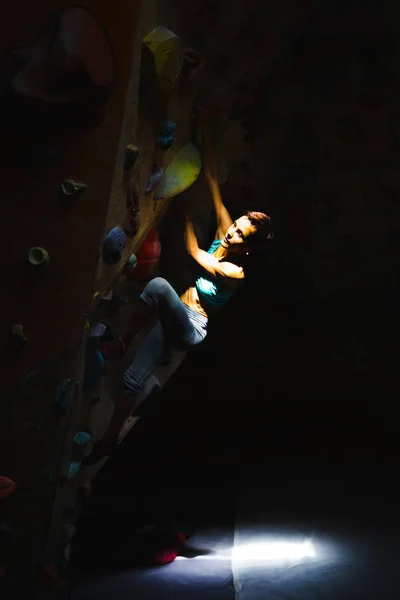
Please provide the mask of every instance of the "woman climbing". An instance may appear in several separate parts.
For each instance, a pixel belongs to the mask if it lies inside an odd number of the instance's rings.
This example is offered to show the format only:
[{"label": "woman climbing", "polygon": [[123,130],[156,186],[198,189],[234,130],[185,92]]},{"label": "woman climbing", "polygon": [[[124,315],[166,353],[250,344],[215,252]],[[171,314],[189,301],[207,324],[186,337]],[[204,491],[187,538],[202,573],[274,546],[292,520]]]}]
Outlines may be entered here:
[{"label": "woman climbing", "polygon": [[245,278],[244,257],[273,237],[271,220],[269,216],[261,212],[248,211],[234,222],[223,203],[219,189],[217,164],[214,156],[206,113],[201,110],[200,115],[202,128],[204,152],[203,163],[204,172],[213,201],[217,220],[217,229],[215,238],[208,251],[200,250],[190,217],[186,217],[185,237],[187,250],[200,267],[199,276],[180,298],[166,279],[156,277],[147,284],[140,297],[141,301],[133,317],[127,334],[118,340],[118,344],[111,342],[100,347],[106,358],[121,358],[129,344],[146,323],[158,312],[159,320],[138,350],[134,360],[123,376],[122,393],[118,400],[108,429],[103,439],[95,444],[91,454],[85,459],[84,464],[93,464],[103,457],[110,455],[116,445],[122,425],[145,396],[143,391],[153,377],[152,373],[167,349],[178,342],[189,348],[198,344],[206,337],[209,318],[224,305]]}]

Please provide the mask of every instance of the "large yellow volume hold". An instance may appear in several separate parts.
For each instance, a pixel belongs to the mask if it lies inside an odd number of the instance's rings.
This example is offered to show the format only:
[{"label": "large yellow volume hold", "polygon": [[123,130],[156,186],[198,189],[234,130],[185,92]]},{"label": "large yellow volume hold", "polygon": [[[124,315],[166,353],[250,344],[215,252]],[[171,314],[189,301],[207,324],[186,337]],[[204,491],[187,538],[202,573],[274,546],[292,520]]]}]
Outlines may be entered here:
[{"label": "large yellow volume hold", "polygon": [[183,54],[180,39],[174,33],[164,26],[158,26],[145,37],[143,41],[145,45],[152,54],[159,86],[166,91],[171,91],[175,84],[181,71],[183,62]]}]

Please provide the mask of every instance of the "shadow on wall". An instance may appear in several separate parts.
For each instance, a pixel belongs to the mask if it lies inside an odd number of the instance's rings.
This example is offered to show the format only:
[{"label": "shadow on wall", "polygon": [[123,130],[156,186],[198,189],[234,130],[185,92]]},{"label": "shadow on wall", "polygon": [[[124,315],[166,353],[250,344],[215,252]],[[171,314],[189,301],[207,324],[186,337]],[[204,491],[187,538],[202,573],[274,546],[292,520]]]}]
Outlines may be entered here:
[{"label": "shadow on wall", "polygon": [[1,108],[0,114],[2,129],[11,132],[11,146],[13,134],[20,129],[24,134],[24,147],[29,144],[28,137],[34,141],[39,131],[41,140],[52,133],[53,128],[57,132],[99,124],[103,117],[103,106],[112,96],[116,87],[117,68],[115,51],[108,33],[97,19],[87,8],[77,5],[60,11],[52,15],[34,41],[23,47],[12,50],[3,63],[0,76]]}]

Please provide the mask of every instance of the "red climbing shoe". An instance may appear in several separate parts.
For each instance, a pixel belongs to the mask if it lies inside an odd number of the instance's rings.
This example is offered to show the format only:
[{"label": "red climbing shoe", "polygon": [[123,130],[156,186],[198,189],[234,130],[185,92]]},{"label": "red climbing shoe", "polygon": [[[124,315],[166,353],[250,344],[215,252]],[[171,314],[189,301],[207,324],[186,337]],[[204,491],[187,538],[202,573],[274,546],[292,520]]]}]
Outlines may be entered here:
[{"label": "red climbing shoe", "polygon": [[15,482],[10,479],[9,478],[0,476],[0,500],[4,499],[6,497],[16,490],[16,486]]},{"label": "red climbing shoe", "polygon": [[126,349],[123,341],[120,337],[115,340],[100,343],[98,348],[102,355],[105,360],[119,360],[124,356]]}]

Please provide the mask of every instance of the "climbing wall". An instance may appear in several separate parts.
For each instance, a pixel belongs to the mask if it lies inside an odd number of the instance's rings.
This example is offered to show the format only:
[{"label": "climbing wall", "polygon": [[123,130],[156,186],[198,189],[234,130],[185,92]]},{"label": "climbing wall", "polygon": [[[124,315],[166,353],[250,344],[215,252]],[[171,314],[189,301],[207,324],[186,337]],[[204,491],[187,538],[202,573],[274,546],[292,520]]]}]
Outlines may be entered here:
[{"label": "climbing wall", "polygon": [[[11,26],[3,23],[4,66],[1,82],[3,150],[3,217],[8,226],[2,237],[2,273],[8,289],[1,318],[2,363],[1,368],[4,401],[1,406],[1,472],[15,480],[18,489],[2,503],[2,517],[12,532],[4,585],[6,590],[23,592],[41,586],[56,590],[66,555],[65,524],[76,519],[82,480],[79,473],[82,450],[93,434],[88,428],[92,403],[96,398],[103,362],[88,335],[102,296],[111,292],[131,255],[138,252],[148,234],[158,222],[171,197],[195,181],[202,163],[197,148],[187,146],[191,136],[191,116],[196,87],[192,63],[184,66],[182,41],[170,30],[159,26],[163,15],[156,3],[149,3],[140,15],[140,2],[127,7],[97,3],[87,9],[68,7],[60,11],[57,1],[35,9],[35,18],[22,2],[14,4],[9,21],[18,25],[10,37]],[[162,175],[160,193],[150,176],[154,167]],[[173,183],[178,153],[178,171],[186,172],[186,180]],[[81,57],[76,66],[71,55]],[[22,546],[21,538],[31,540]]]},{"label": "climbing wall", "polygon": [[[140,2],[126,3],[86,2],[89,11],[78,15],[92,46],[87,53],[78,34],[75,41],[82,53],[86,71],[83,85],[82,74],[54,72],[50,58],[69,55],[63,36],[76,22],[67,11],[60,13],[65,3],[55,1],[32,5],[23,1],[11,3],[1,26],[2,71],[1,75],[2,185],[2,204],[1,271],[6,293],[3,298],[0,329],[2,398],[1,409],[1,472],[9,474],[17,483],[17,491],[1,503],[2,517],[11,529],[10,569],[2,583],[6,590],[32,591],[41,566],[47,560],[46,545],[53,502],[60,483],[60,474],[68,473],[73,437],[79,429],[85,356],[84,345],[86,315],[89,311],[98,261],[99,247],[110,198],[115,194],[114,173],[119,167],[122,121],[127,95]],[[106,69],[99,74],[93,51],[108,65],[107,81],[100,80]],[[52,56],[48,51],[49,36],[58,28],[60,38]],[[63,192],[62,183],[66,178],[85,184],[79,191],[67,184]],[[12,325],[22,325],[22,335],[12,336]],[[31,61],[33,55],[41,57],[37,64]],[[31,248],[42,248],[29,254]]]}]

